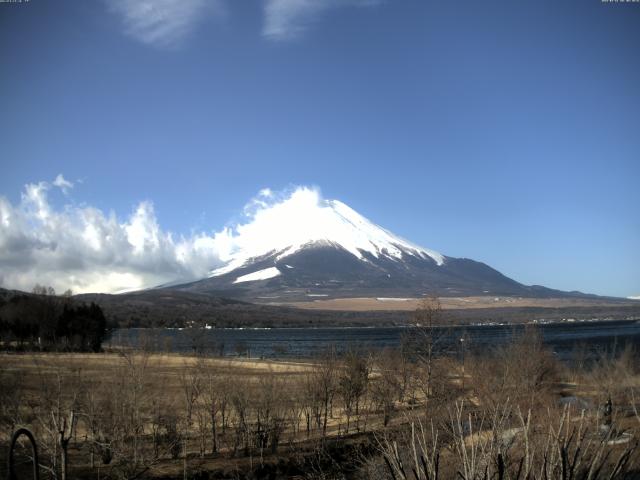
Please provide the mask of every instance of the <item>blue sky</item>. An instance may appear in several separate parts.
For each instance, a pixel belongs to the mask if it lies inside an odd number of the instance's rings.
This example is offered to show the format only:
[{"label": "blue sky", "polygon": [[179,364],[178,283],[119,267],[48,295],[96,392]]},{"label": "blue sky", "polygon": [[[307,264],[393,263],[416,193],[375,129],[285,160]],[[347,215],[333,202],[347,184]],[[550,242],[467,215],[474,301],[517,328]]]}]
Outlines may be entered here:
[{"label": "blue sky", "polygon": [[[115,275],[105,291],[129,285],[125,276],[142,271],[139,282],[157,281],[181,269],[158,252],[173,251],[181,244],[197,264],[207,239],[241,216],[243,206],[265,186],[277,191],[299,185],[319,186],[325,198],[336,198],[395,233],[444,254],[481,260],[523,283],[618,296],[640,295],[640,16],[640,3],[603,3],[599,0],[475,1],[438,2],[429,0],[256,0],[60,1],[31,0],[25,3],[0,3],[0,212],[5,211],[0,242],[0,281],[5,286],[27,288],[34,280],[63,278],[78,291],[98,287],[87,275]],[[135,230],[149,241],[128,256],[107,251],[105,241]],[[78,242],[95,234],[105,237],[84,258],[72,258]],[[69,231],[81,225],[82,231],[69,240]]]}]

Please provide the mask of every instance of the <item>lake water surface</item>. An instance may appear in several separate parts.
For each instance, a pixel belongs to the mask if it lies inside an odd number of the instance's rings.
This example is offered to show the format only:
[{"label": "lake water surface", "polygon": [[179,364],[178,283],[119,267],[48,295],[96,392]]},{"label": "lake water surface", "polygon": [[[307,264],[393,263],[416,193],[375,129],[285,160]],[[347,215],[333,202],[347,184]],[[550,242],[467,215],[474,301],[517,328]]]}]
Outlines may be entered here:
[{"label": "lake water surface", "polygon": [[[351,348],[372,349],[400,347],[402,340],[417,334],[411,327],[357,327],[352,328],[289,328],[267,329],[121,329],[114,332],[107,346],[143,346],[155,350],[187,353],[198,351],[228,355],[248,355],[255,358],[286,357],[310,357],[331,346],[340,352]],[[619,321],[598,321],[546,324],[536,326],[546,344],[563,359],[569,359],[577,349],[589,353],[621,351],[627,344],[640,348],[640,321],[634,320]],[[523,326],[499,325],[450,327],[438,335],[440,348],[452,351],[460,348],[460,339],[464,338],[465,349],[482,352],[505,343],[525,331]]]}]

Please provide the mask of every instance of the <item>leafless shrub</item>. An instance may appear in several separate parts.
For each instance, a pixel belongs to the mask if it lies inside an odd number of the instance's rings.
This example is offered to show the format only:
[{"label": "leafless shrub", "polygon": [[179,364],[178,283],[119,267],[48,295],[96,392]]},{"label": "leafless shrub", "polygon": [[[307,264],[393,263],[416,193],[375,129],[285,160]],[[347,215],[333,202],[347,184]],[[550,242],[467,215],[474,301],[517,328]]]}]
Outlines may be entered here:
[{"label": "leafless shrub", "polygon": [[[622,478],[632,469],[633,455],[637,450],[637,443],[618,449],[612,442],[612,429],[604,433],[583,413],[576,417],[570,408],[565,408],[559,416],[547,424],[533,424],[530,412],[524,415],[506,403],[484,411],[466,411],[462,403],[456,403],[451,411],[449,424],[438,428],[432,423],[426,429],[421,422],[411,423],[408,438],[403,444],[385,437],[379,441],[380,450],[387,465],[388,477],[395,479],[428,479],[457,477],[465,480],[496,479],[531,480],[554,479],[607,479]],[[441,437],[449,438],[449,442],[442,442]]]},{"label": "leafless shrub", "polygon": [[492,355],[477,356],[470,361],[470,370],[472,379],[470,385],[477,398],[484,404],[491,405],[495,408],[508,400],[524,411],[537,412],[541,410],[537,407],[548,402],[551,389],[559,377],[559,365],[551,351],[544,347],[540,333],[533,327],[528,327],[523,333],[514,337],[511,343],[494,350]]},{"label": "leafless shrub", "polygon": [[24,423],[23,414],[20,407],[24,399],[24,388],[19,374],[4,368],[0,364],[0,431],[5,432],[13,432],[16,428],[16,426]]}]

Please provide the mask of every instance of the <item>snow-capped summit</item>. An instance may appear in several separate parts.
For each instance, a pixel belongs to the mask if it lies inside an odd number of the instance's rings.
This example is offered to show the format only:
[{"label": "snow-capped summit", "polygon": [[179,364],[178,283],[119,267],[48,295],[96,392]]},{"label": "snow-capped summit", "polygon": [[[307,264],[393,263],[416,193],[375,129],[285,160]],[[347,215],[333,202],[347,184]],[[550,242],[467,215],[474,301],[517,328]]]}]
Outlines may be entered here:
[{"label": "snow-capped summit", "polygon": [[223,265],[211,272],[208,278],[173,288],[253,301],[277,302],[342,297],[367,297],[396,298],[417,297],[429,293],[447,296],[486,295],[556,296],[563,293],[539,287],[528,287],[513,280],[484,264],[473,260],[449,257],[409,242],[377,225],[338,200],[325,200],[316,189],[301,187],[286,195],[279,197],[266,189],[245,208],[247,220],[218,234],[215,239]]},{"label": "snow-capped summit", "polygon": [[444,256],[437,252],[413,244],[393,234],[370,221],[340,201],[323,199],[317,190],[302,187],[296,190],[287,199],[267,206],[266,199],[258,198],[255,202],[259,208],[251,217],[251,222],[236,227],[234,232],[228,232],[231,244],[226,256],[226,265],[211,272],[211,276],[219,276],[244,266],[256,259],[275,253],[275,259],[280,260],[305,248],[316,245],[332,245],[342,248],[360,260],[367,261],[365,255],[369,254],[375,258],[384,257],[400,260],[403,256],[410,255],[420,258],[431,258],[439,265],[444,264]]}]

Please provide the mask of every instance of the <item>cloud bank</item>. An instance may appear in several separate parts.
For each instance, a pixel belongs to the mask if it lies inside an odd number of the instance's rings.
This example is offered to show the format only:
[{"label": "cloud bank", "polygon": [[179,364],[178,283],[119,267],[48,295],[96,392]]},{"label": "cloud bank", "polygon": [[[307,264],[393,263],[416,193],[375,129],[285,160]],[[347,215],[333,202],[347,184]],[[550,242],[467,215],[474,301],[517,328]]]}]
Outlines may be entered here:
[{"label": "cloud bank", "polygon": [[[0,195],[0,287],[29,291],[37,284],[52,286],[60,293],[70,288],[74,293],[102,292],[114,293],[147,288],[170,283],[184,283],[237,268],[253,257],[261,256],[271,251],[281,251],[330,237],[357,256],[359,250],[372,251],[379,247],[393,253],[394,245],[406,243],[365,219],[340,202],[324,199],[318,188],[298,185],[279,192],[265,187],[243,207],[240,220],[217,231],[194,233],[188,236],[174,234],[160,227],[151,201],[140,201],[126,218],[118,218],[114,212],[106,213],[94,207],[71,202],[67,195],[75,185],[59,174],[52,182],[43,181],[25,185],[20,201],[15,205]],[[66,205],[57,208],[49,197],[64,194]],[[407,244],[409,248],[420,248]]]},{"label": "cloud bank", "polygon": [[125,33],[135,39],[147,45],[169,49],[178,47],[184,42],[197,26],[200,21],[208,15],[220,15],[223,10],[222,0],[106,0],[109,9],[121,17]]},{"label": "cloud bank", "polygon": [[[68,195],[75,185],[61,174],[54,179],[25,185],[19,202],[15,205],[0,195],[0,287],[29,291],[37,284],[52,286],[60,293],[70,288],[74,293],[104,292],[115,293],[152,287],[173,282],[185,282],[203,278],[232,260],[238,251],[260,251],[257,239],[264,239],[273,234],[274,220],[279,230],[305,217],[305,210],[319,208],[324,202],[317,188],[294,187],[278,192],[265,187],[241,209],[240,220],[217,231],[193,233],[189,236],[177,235],[162,229],[158,222],[152,201],[141,201],[126,218],[118,218],[114,212],[106,213],[95,207],[72,203]],[[62,193],[66,203],[63,207],[55,207],[51,195]]]},{"label": "cloud bank", "polygon": [[126,219],[120,221],[113,212],[107,214],[91,206],[67,205],[60,209],[53,208],[48,196],[52,189],[60,189],[64,194],[74,185],[59,174],[54,181],[26,185],[18,205],[13,205],[5,198],[0,196],[0,286],[30,291],[36,283],[53,286],[59,293],[70,287],[75,293],[92,292],[114,292],[139,289],[177,280],[189,280],[205,276],[210,269],[220,264],[217,254],[216,235],[195,234],[187,238],[163,231],[158,224],[152,202],[140,202]]}]

